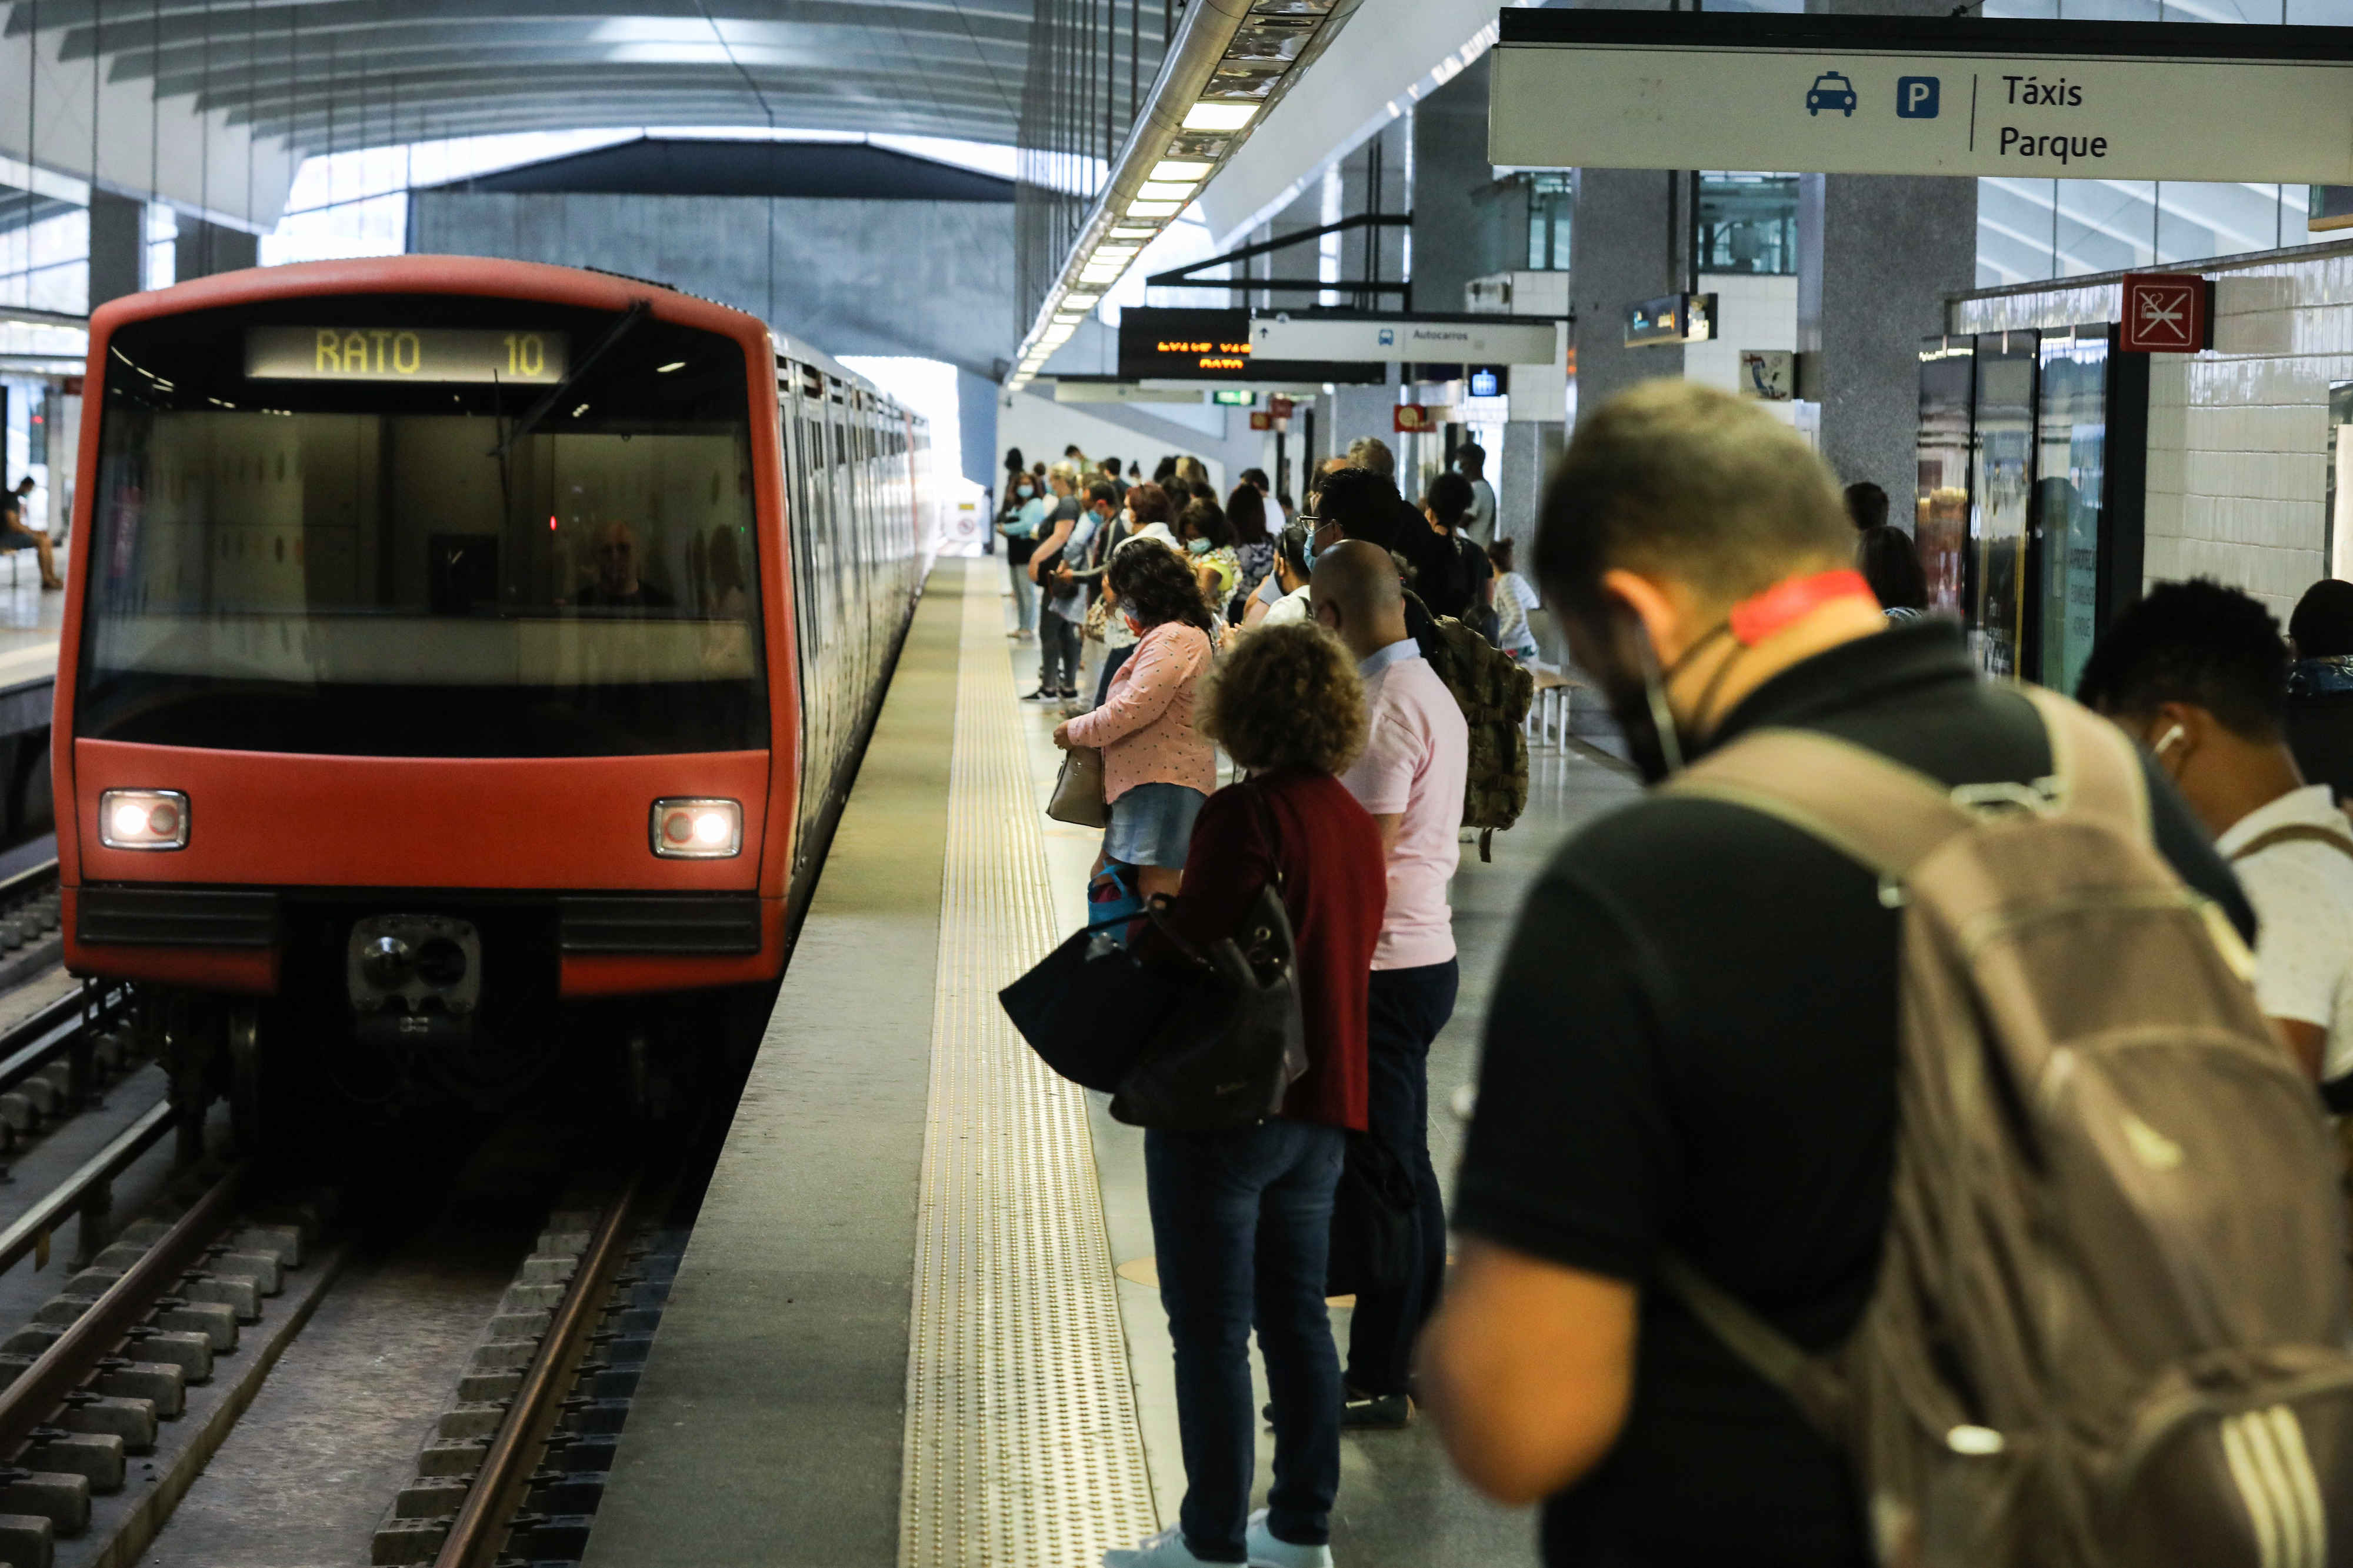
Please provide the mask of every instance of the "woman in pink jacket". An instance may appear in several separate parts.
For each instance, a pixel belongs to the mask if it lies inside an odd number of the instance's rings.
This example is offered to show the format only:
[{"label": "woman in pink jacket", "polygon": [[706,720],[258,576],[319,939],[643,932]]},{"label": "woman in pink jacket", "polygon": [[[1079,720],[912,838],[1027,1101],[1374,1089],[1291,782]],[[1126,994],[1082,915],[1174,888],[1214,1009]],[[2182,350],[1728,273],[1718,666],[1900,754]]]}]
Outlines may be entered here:
[{"label": "woman in pink jacket", "polygon": [[1103,750],[1105,792],[1112,812],[1096,872],[1115,862],[1134,868],[1139,896],[1176,893],[1195,817],[1217,782],[1214,746],[1194,725],[1197,692],[1212,659],[1209,616],[1188,565],[1172,551],[1154,541],[1138,540],[1113,552],[1104,575],[1116,605],[1140,639],[1119,668],[1102,706],[1058,726],[1053,736],[1058,747],[1097,746]]}]

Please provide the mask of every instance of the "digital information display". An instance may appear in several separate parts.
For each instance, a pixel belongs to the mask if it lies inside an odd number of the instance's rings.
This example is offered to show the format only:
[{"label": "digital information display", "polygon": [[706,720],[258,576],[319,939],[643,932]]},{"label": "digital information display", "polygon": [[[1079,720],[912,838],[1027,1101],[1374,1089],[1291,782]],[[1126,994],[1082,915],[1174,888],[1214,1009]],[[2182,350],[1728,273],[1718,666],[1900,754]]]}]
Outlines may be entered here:
[{"label": "digital information display", "polygon": [[1127,308],[1123,310],[1119,328],[1119,373],[1123,379],[1294,384],[1379,382],[1384,374],[1381,365],[1265,357],[1252,353],[1250,313],[1245,309]]},{"label": "digital information display", "polygon": [[565,375],[568,360],[568,334],[558,331],[380,327],[280,326],[248,328],[245,344],[245,374],[248,379],[372,382],[555,384]]}]

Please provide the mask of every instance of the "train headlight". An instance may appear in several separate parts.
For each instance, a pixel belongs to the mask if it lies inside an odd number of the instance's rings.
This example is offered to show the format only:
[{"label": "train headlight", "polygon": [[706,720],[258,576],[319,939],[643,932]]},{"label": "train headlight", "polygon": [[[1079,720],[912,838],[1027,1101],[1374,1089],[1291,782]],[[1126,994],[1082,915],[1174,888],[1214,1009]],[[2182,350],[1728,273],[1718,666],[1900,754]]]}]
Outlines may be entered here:
[{"label": "train headlight", "polygon": [[189,840],[189,808],[186,795],[174,790],[107,790],[100,795],[99,812],[101,844],[110,848],[132,850],[175,850],[186,847]]},{"label": "train headlight", "polygon": [[652,851],[659,857],[675,858],[723,858],[740,855],[744,827],[740,803],[727,799],[670,798],[656,801],[652,807],[650,827]]}]

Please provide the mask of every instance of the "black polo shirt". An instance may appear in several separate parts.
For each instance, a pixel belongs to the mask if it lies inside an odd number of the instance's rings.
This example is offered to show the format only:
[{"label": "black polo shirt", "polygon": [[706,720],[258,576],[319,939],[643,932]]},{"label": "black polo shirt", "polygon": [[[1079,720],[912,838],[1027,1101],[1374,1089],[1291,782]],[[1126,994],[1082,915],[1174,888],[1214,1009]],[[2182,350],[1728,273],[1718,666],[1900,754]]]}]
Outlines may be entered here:
[{"label": "black polo shirt", "polygon": [[[1457,1227],[1529,1255],[1644,1286],[1662,1247],[1679,1251],[1804,1346],[1827,1351],[1849,1335],[1873,1289],[1884,1226],[1893,1162],[1899,914],[1882,906],[1873,875],[1779,820],[1725,803],[1651,795],[1597,821],[1568,840],[1529,897],[1490,1006],[1477,1107],[1457,1190]],[[1588,1479],[1547,1504],[1544,1552],[1551,1568],[1865,1565],[1871,1558],[1842,1462],[1780,1394],[1744,1366],[1662,1289],[1642,1290],[1634,1402],[1615,1449]],[[2051,763],[2042,723],[2023,696],[1977,678],[1957,626],[1931,618],[1841,646],[1780,673],[1746,698],[1719,730],[1717,744],[1763,726],[1816,729],[1879,752],[1949,784],[2041,778]],[[2151,775],[2158,845],[2189,883],[2221,902],[2251,938],[2255,921],[2228,870],[2169,785]]]}]

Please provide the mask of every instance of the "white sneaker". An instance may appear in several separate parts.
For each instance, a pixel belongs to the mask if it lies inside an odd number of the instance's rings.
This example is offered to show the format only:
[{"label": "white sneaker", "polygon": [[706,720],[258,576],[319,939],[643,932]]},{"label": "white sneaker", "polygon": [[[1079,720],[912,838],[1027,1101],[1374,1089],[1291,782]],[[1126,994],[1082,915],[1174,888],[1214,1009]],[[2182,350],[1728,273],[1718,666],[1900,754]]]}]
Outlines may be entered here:
[{"label": "white sneaker", "polygon": [[1250,1515],[1246,1537],[1249,1568],[1334,1568],[1334,1557],[1329,1545],[1300,1545],[1281,1541],[1271,1535],[1268,1526],[1269,1510],[1260,1510]]},{"label": "white sneaker", "polygon": [[1195,1556],[1184,1542],[1180,1526],[1173,1526],[1147,1538],[1132,1549],[1108,1549],[1102,1557],[1103,1568],[1238,1568],[1231,1564],[1214,1564]]}]

